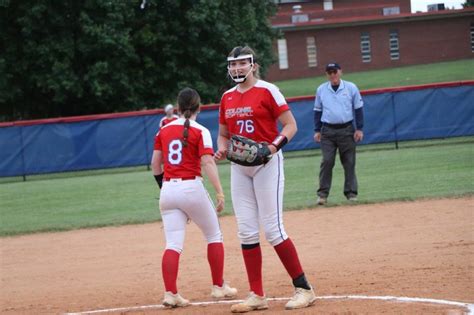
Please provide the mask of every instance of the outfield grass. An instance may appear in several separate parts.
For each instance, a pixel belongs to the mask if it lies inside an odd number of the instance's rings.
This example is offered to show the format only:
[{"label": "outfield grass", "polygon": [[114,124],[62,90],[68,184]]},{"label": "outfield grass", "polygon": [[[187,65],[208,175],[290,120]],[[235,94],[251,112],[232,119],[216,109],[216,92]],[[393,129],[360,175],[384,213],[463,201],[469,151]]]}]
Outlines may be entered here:
[{"label": "outfield grass", "polygon": [[[474,59],[463,60],[422,65],[408,66],[388,69],[349,73],[343,75],[343,79],[354,82],[358,86],[360,90],[389,87],[414,85],[441,82],[465,80],[474,80]],[[307,95],[314,95],[317,87],[322,83],[327,81],[326,76],[320,71],[318,73],[322,75],[309,78],[273,82],[282,90],[280,91],[287,97]]]},{"label": "outfield grass", "polygon": [[[133,169],[107,171],[102,173],[94,172],[81,172],[69,177],[42,176],[34,177],[26,182],[5,182],[0,185],[0,211],[1,217],[0,236],[47,231],[52,231],[156,221],[160,219],[157,198],[159,192],[150,171],[141,167]],[[360,203],[368,203],[395,200],[465,195],[474,193],[474,137],[459,138],[433,141],[402,142],[400,150],[394,150],[392,144],[363,146],[359,148],[357,168],[360,186]],[[286,184],[285,195],[285,209],[297,209],[315,206],[316,179],[320,160],[320,150],[287,153],[285,165]],[[329,206],[345,203],[342,192],[343,176],[341,166],[338,162],[334,172],[333,187],[329,200]],[[229,189],[230,165],[226,163],[219,166],[220,173],[227,198],[225,214],[231,213],[231,203]]]}]

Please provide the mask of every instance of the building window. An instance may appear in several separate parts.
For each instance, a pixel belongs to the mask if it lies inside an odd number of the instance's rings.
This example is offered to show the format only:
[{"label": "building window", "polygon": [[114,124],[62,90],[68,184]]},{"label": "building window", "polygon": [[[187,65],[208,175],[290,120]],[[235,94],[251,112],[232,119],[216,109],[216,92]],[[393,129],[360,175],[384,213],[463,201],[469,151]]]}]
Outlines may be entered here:
[{"label": "building window", "polygon": [[362,34],[361,32],[361,41],[360,46],[361,44],[361,50],[362,62],[367,63],[371,62],[371,46],[370,37],[369,33],[367,33],[363,32]]},{"label": "building window", "polygon": [[308,63],[308,67],[317,67],[317,55],[315,39],[314,37],[307,37],[307,53]]},{"label": "building window", "polygon": [[471,44],[471,50],[474,54],[474,23],[472,23],[470,27]]},{"label": "building window", "polygon": [[309,22],[309,15],[307,14],[296,14],[292,15],[292,24],[298,23],[302,23]]},{"label": "building window", "polygon": [[396,6],[394,7],[387,7],[383,8],[383,15],[385,16],[392,15],[396,15],[400,14],[400,7]]},{"label": "building window", "polygon": [[288,63],[287,44],[286,39],[278,39],[278,49],[279,65],[279,69],[288,69]]},{"label": "building window", "polygon": [[396,30],[392,30],[391,29],[389,38],[390,56],[391,60],[399,60],[400,56],[399,51],[399,38],[398,31]]},{"label": "building window", "polygon": [[324,0],[323,5],[324,10],[333,10],[333,1],[331,0]]},{"label": "building window", "polygon": [[440,3],[438,4],[431,4],[427,5],[427,10],[428,12],[437,11],[445,10],[445,5],[444,3]]}]

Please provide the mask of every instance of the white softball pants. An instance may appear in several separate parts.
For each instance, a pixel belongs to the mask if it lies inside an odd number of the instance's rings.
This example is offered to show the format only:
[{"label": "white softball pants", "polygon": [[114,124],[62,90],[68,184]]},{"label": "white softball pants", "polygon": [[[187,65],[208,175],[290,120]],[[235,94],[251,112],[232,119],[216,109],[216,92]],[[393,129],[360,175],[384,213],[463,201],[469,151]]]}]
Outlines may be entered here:
[{"label": "white softball pants", "polygon": [[274,247],[288,238],[284,229],[282,213],[283,209],[284,176],[283,155],[279,150],[266,165],[251,167],[247,167],[232,163],[231,168],[231,190],[233,206],[238,226],[238,235],[242,244],[254,244],[259,243],[259,227],[262,226],[267,240]]},{"label": "white softball pants", "polygon": [[203,184],[202,179],[188,180],[184,181],[174,179],[163,182],[163,186],[160,194],[160,206],[166,241],[166,249],[170,249],[181,253],[183,249],[185,234],[185,230],[188,218],[195,222],[202,232],[208,244],[222,242],[223,240],[216,211],[208,193]]}]

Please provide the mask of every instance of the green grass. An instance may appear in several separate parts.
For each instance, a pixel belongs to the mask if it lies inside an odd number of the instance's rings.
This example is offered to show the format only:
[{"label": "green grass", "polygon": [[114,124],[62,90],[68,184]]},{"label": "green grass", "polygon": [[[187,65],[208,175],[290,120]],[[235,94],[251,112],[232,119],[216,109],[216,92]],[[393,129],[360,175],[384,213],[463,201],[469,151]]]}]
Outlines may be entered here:
[{"label": "green grass", "polygon": [[[159,193],[151,173],[143,167],[138,168],[128,168],[122,173],[119,169],[113,170],[69,173],[69,177],[54,175],[31,176],[26,182],[14,181],[0,183],[0,212],[1,218],[0,235],[4,236],[45,231],[54,231],[103,226],[150,222],[160,220],[157,197]],[[474,137],[401,143],[401,149],[395,150],[392,144],[369,145],[359,147],[357,171],[360,185],[360,203],[366,203],[423,198],[466,195],[474,193]],[[285,209],[297,209],[315,206],[316,181],[320,160],[320,150],[303,151],[286,153],[285,166],[286,185],[285,194]],[[338,161],[334,170],[333,186],[330,197],[330,206],[346,203],[342,191],[343,178],[342,169]],[[230,164],[224,163],[219,168],[227,199],[225,214],[231,213],[231,203],[229,189]]]},{"label": "green grass", "polygon": [[[474,80],[474,59],[463,60],[422,65],[410,66],[361,72],[348,73],[343,75],[343,79],[354,82],[358,86],[360,90],[389,87],[413,85],[464,80]],[[281,90],[286,97],[309,95],[314,95],[317,87],[322,83],[328,81],[324,75],[309,78],[280,81],[274,82]]]}]

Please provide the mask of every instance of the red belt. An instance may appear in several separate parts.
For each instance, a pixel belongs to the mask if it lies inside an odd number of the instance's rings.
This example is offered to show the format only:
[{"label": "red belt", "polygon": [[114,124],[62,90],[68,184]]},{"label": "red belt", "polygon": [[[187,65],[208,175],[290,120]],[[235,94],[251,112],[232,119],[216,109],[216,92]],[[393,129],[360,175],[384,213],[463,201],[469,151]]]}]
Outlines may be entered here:
[{"label": "red belt", "polygon": [[198,178],[197,176],[193,176],[189,177],[175,178],[164,178],[164,181],[179,180],[183,181],[188,180],[194,180]]}]

